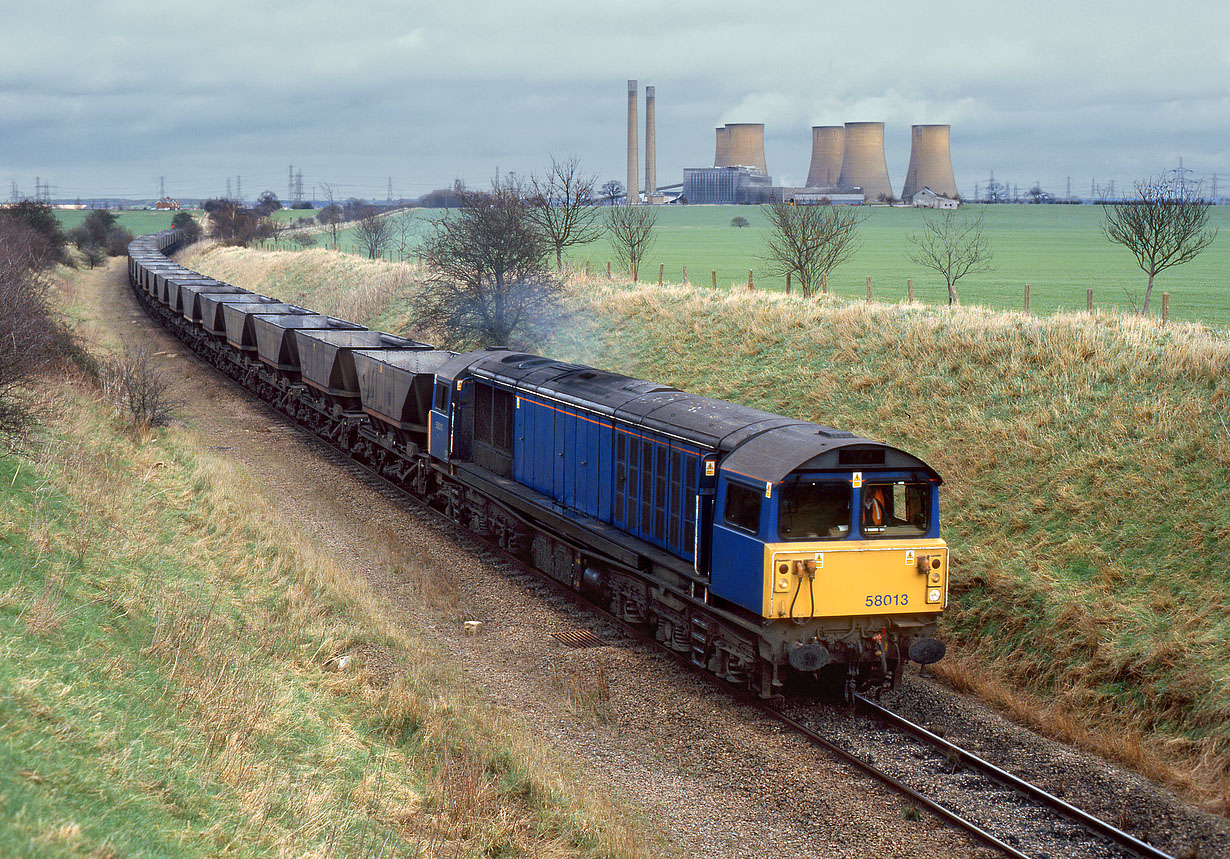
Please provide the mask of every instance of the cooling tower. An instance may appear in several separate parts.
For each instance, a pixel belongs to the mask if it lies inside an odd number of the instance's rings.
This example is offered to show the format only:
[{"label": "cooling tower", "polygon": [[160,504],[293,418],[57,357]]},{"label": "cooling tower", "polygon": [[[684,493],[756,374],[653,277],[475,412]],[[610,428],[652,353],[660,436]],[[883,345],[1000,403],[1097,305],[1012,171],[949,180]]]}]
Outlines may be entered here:
[{"label": "cooling tower", "polygon": [[806,183],[807,187],[832,187],[837,185],[841,174],[845,140],[845,129],[841,126],[818,126],[812,128],[813,134],[811,161]]},{"label": "cooling tower", "polygon": [[627,169],[626,200],[628,205],[635,205],[639,200],[638,134],[637,119],[637,102],[638,88],[636,80],[628,80],[627,122]]},{"label": "cooling tower", "polygon": [[645,91],[646,95],[645,132],[645,190],[647,197],[656,194],[656,165],[655,100],[655,87],[647,86]]},{"label": "cooling tower", "polygon": [[845,123],[843,156],[838,184],[844,187],[860,187],[864,193],[867,202],[877,201],[881,196],[892,197],[892,190],[887,168],[884,150],[884,124],[880,122]]},{"label": "cooling tower", "polygon": [[751,168],[763,175],[768,176],[764,152],[764,125],[760,123],[727,123],[726,130],[728,139],[727,158],[729,165],[722,166],[743,166]]},{"label": "cooling tower", "polygon": [[901,199],[909,202],[914,194],[926,187],[938,194],[954,198],[958,197],[950,154],[950,125],[913,125],[911,153]]},{"label": "cooling tower", "polygon": [[727,128],[723,127],[719,127],[715,129],[716,142],[714,167],[728,167],[732,165],[729,159],[729,132]]}]

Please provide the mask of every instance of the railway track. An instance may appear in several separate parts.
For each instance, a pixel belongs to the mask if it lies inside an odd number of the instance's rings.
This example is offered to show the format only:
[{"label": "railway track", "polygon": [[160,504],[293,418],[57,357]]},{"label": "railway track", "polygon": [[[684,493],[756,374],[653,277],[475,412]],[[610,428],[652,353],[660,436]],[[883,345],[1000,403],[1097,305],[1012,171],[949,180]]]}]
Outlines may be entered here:
[{"label": "railway track", "polygon": [[[925,810],[989,848],[1016,859],[1041,859],[1060,856],[1139,857],[1143,859],[1174,859],[1170,855],[1089,814],[858,694],[854,705],[872,722],[885,726],[880,734],[843,732],[839,737],[815,724],[815,706],[800,702],[771,703],[752,696],[704,671],[696,671],[701,677],[832,755],[902,795],[917,809]],[[311,439],[330,462],[361,472],[372,486],[390,496],[411,500],[452,527],[461,526],[403,488],[238,384],[247,395]],[[527,567],[555,591],[599,614],[633,639],[661,651],[682,664],[692,667],[688,658],[531,567]],[[521,570],[528,565],[482,538],[466,533],[507,563]],[[226,375],[194,354],[189,343],[187,353],[225,379]],[[963,798],[979,808],[959,810]],[[903,751],[902,737],[913,746],[909,752]],[[930,788],[918,783],[932,781]]]}]

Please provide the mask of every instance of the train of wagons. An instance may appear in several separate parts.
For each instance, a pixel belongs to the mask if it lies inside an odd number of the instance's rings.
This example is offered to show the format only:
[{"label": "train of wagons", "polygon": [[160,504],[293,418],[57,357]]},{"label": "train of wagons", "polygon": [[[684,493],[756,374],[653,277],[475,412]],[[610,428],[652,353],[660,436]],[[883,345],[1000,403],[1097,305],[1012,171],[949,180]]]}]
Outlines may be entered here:
[{"label": "train of wagons", "polygon": [[471,531],[648,631],[696,665],[764,697],[776,696],[789,679],[806,674],[854,691],[897,685],[907,659],[930,665],[945,654],[934,630],[947,601],[948,551],[939,531],[939,474],[918,458],[891,446],[831,428],[677,390],[669,386],[503,348],[454,353],[318,313],[200,275],[167,258],[182,236],[172,229],[134,240],[128,250],[129,280],[144,308],[204,360],[292,420]]}]

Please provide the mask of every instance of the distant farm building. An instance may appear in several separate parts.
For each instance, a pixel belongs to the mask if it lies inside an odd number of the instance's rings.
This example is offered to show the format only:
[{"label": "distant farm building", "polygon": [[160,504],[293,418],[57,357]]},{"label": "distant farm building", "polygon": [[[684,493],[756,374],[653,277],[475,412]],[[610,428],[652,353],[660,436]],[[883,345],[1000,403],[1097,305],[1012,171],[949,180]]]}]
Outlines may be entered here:
[{"label": "distant farm building", "polygon": [[158,210],[177,210],[181,209],[181,205],[179,201],[167,198],[159,199],[154,205],[154,208]]},{"label": "distant farm building", "polygon": [[959,200],[937,194],[928,187],[925,187],[913,195],[911,202],[914,207],[938,209],[958,209],[960,204]]}]

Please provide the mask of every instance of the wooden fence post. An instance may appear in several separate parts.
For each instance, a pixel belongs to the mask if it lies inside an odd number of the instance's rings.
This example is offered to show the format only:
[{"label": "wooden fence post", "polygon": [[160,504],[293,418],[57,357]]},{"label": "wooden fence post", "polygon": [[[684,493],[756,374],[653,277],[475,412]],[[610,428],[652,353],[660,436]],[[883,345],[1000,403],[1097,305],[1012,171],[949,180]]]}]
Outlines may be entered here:
[{"label": "wooden fence post", "polygon": [[748,280],[747,284],[749,290],[754,290],[755,288],[753,276],[753,271],[749,269]]},{"label": "wooden fence post", "polygon": [[822,275],[822,292],[825,294],[829,293],[828,292],[827,272]]},{"label": "wooden fence post", "polygon": [[660,264],[658,284],[660,288],[663,284],[664,274],[664,264]]},{"label": "wooden fence post", "polygon": [[610,261],[607,261],[606,266],[606,276],[609,281],[611,278],[611,265]]},{"label": "wooden fence post", "polygon": [[688,284],[688,275],[686,263],[683,267],[683,277],[682,277],[684,285]]},{"label": "wooden fence post", "polygon": [[1089,288],[1087,291],[1087,312],[1091,314],[1093,313],[1093,289]]},{"label": "wooden fence post", "polygon": [[871,302],[872,298],[872,280],[871,276],[867,276],[866,278],[867,298],[867,302]]},{"label": "wooden fence post", "polygon": [[1164,292],[1162,296],[1162,324],[1164,325],[1168,323],[1169,311],[1169,292]]},{"label": "wooden fence post", "polygon": [[1030,284],[1026,283],[1024,286],[1024,311],[1029,314],[1030,311]]},{"label": "wooden fence post", "polygon": [[585,265],[585,279],[588,280],[590,276],[590,262],[587,258]]},{"label": "wooden fence post", "polygon": [[791,273],[787,271],[786,276],[786,292],[788,295],[792,293]]},{"label": "wooden fence post", "polygon": [[912,277],[907,280],[907,290],[908,302],[913,304],[914,300],[914,291]]},{"label": "wooden fence post", "polygon": [[716,270],[712,270],[712,285],[715,290],[717,287]]}]

